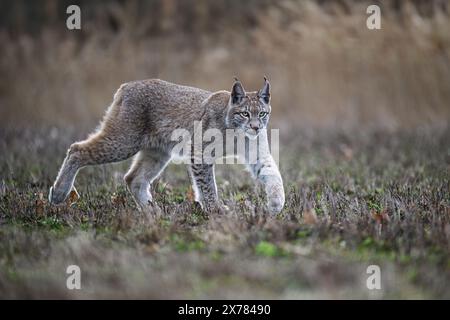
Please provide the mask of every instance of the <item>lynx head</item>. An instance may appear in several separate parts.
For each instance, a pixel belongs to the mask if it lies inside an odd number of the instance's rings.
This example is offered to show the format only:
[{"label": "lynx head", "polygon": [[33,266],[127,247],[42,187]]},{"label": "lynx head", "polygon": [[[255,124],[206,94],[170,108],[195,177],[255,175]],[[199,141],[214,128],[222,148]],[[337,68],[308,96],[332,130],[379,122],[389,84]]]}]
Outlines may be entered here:
[{"label": "lynx head", "polygon": [[246,93],[241,82],[236,78],[231,91],[226,119],[227,128],[234,129],[242,129],[248,138],[255,139],[262,130],[266,128],[269,120],[271,110],[270,101],[270,84],[267,78],[264,76],[264,84],[261,90],[257,92],[250,92]]}]

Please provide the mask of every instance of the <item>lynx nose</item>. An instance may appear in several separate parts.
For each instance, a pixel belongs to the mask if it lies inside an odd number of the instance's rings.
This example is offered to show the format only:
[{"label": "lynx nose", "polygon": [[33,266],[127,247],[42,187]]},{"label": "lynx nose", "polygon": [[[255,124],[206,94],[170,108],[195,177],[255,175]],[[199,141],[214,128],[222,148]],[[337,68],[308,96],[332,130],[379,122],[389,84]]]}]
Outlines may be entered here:
[{"label": "lynx nose", "polygon": [[250,128],[256,131],[257,132],[259,131],[260,127],[259,128],[259,123],[254,122],[250,122]]}]

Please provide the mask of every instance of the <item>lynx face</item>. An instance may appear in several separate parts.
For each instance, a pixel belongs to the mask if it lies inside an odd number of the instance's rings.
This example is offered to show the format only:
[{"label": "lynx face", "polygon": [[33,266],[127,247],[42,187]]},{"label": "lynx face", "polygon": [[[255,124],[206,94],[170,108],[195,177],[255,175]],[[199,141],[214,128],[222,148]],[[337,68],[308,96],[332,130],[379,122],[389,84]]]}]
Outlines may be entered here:
[{"label": "lynx face", "polygon": [[270,101],[270,85],[267,79],[265,79],[265,83],[263,88],[257,92],[246,93],[240,81],[237,80],[233,86],[230,96],[226,121],[228,128],[243,130],[248,138],[252,139],[256,139],[259,133],[266,128],[269,120],[271,110]]}]

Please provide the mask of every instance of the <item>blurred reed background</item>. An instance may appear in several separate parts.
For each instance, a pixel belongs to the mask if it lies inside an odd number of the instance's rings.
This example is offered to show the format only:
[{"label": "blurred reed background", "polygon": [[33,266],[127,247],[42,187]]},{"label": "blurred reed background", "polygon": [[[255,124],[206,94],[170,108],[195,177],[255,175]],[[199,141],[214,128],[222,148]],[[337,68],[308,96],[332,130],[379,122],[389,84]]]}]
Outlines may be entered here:
[{"label": "blurred reed background", "polygon": [[[190,0],[109,1],[0,0],[0,298],[136,298],[297,299],[450,298],[450,1],[396,1]],[[59,207],[49,205],[46,199],[69,145],[85,137],[97,124],[120,84],[135,79],[156,78],[213,90],[229,89],[236,74],[249,90],[259,89],[266,74],[273,84],[271,127],[280,129],[280,168],[286,191],[285,210],[273,220],[264,212],[265,197],[238,166],[217,166],[219,196],[230,209],[230,214],[204,216],[192,203],[192,193],[184,166],[171,165],[154,185],[154,196],[164,215],[149,219],[138,212],[122,180],[130,162],[81,170],[75,185],[82,196],[75,204]],[[82,31],[66,29],[66,7],[76,2],[82,9]],[[67,264],[82,267],[82,290],[65,290]],[[375,263],[382,268],[382,290],[366,290],[367,266]],[[382,8],[381,30],[367,30],[367,5],[376,3]]]},{"label": "blurred reed background", "polygon": [[[253,0],[249,1],[220,0],[216,1],[194,0],[110,1],[3,0],[0,4],[0,126],[69,127],[90,129],[98,122],[120,83],[136,79],[157,78],[213,90],[229,89],[236,74],[249,90],[259,89],[264,75],[268,75],[273,85],[273,126],[339,130],[393,130],[426,126],[448,127],[450,117],[450,1],[354,1],[350,0],[334,1]],[[71,31],[66,28],[66,6],[77,3],[82,12],[82,30]],[[382,30],[368,30],[366,26],[366,7],[372,3],[380,5],[382,13]]]}]

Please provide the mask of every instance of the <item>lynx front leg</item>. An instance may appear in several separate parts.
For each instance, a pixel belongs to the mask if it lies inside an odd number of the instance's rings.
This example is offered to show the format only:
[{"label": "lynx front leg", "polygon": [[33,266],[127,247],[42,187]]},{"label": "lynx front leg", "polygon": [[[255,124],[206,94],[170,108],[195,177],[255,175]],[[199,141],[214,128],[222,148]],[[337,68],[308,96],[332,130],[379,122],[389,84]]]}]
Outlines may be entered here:
[{"label": "lynx front leg", "polygon": [[256,161],[252,162],[252,158],[249,154],[251,148],[246,150],[246,162],[249,169],[255,179],[261,182],[264,187],[268,202],[268,209],[271,214],[277,214],[283,209],[285,201],[285,196],[283,182],[278,168],[269,150],[267,139],[267,134],[265,131],[260,134],[259,141],[259,147],[256,153]]},{"label": "lynx front leg", "polygon": [[193,189],[195,194],[195,201],[201,204],[202,208],[207,211],[210,211],[218,208],[218,197],[213,164],[191,164],[189,167],[189,172],[191,177]]},{"label": "lynx front leg", "polygon": [[152,196],[150,192],[150,185],[160,174],[168,164],[171,158],[169,154],[159,150],[144,150],[140,151],[134,160],[129,172],[125,175],[124,179],[130,192],[133,196],[134,200],[143,211],[151,211],[154,205]]},{"label": "lynx front leg", "polygon": [[273,214],[277,214],[283,209],[285,200],[285,196],[283,184],[281,176],[275,162],[274,161],[270,155],[270,159],[264,159],[266,160],[249,166],[251,172],[254,177],[263,184],[267,196],[269,213]]}]

